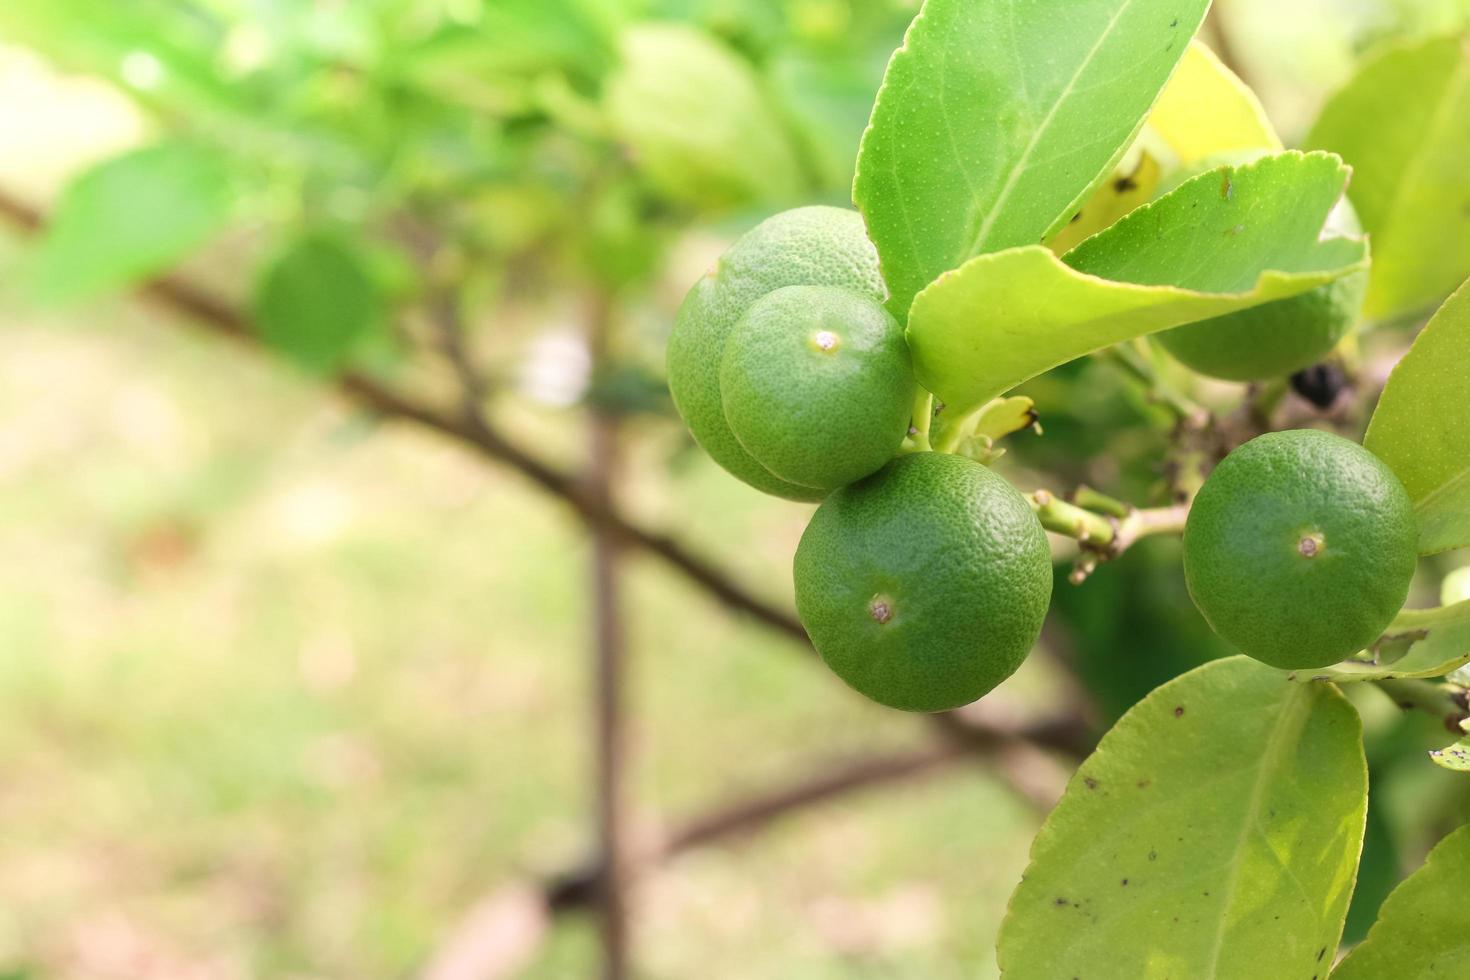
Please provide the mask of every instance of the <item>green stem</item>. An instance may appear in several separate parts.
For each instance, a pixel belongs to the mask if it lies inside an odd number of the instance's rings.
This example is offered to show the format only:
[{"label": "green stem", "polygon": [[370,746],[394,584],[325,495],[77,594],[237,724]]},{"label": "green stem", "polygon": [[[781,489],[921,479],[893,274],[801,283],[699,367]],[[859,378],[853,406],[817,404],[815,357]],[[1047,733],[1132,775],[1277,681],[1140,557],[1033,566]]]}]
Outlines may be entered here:
[{"label": "green stem", "polygon": [[1030,502],[1044,528],[1055,533],[1075,539],[1086,549],[1097,552],[1104,559],[1115,558],[1138,540],[1150,536],[1182,533],[1187,519],[1189,507],[1183,504],[1160,508],[1133,508],[1106,497],[1111,503],[1126,508],[1122,516],[1104,515],[1060,499],[1047,490],[1038,490],[1031,495]]},{"label": "green stem", "polygon": [[1099,355],[1145,386],[1153,400],[1170,410],[1181,423],[1198,424],[1209,417],[1208,410],[1183,394],[1162,378],[1141,352],[1129,344],[1123,343],[1103,351]]},{"label": "green stem", "polygon": [[904,451],[911,452],[931,451],[930,435],[933,412],[933,394],[921,388],[915,397],[911,414],[910,430],[903,447]]},{"label": "green stem", "polygon": [[1422,711],[1442,721],[1448,730],[1458,735],[1463,733],[1459,723],[1470,716],[1462,691],[1453,686],[1422,679],[1385,678],[1374,681],[1374,685],[1384,692],[1402,709]]}]

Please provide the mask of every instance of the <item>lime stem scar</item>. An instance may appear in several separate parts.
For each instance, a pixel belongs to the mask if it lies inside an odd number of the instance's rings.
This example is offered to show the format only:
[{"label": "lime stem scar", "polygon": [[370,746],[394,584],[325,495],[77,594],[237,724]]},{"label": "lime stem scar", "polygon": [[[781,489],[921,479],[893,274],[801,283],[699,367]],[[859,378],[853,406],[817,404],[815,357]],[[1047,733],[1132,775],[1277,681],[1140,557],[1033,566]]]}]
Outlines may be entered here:
[{"label": "lime stem scar", "polygon": [[869,612],[873,619],[880,625],[885,624],[891,620],[893,613],[891,601],[885,597],[876,596],[869,602]]}]

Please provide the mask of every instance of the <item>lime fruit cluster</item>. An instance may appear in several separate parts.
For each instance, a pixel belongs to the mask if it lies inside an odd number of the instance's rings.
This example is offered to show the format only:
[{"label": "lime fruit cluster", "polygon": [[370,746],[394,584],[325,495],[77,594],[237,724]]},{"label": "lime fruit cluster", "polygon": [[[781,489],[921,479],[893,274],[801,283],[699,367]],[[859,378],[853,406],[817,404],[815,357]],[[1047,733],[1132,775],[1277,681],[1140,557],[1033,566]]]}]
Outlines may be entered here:
[{"label": "lime fruit cluster", "polygon": [[[1243,382],[1292,374],[1317,362],[1330,353],[1357,323],[1366,295],[1368,275],[1365,269],[1298,295],[1182,326],[1158,334],[1155,339],[1173,358],[1199,374],[1224,380]],[[1363,231],[1353,208],[1344,197],[1328,217],[1327,231],[1340,236],[1359,236]]]},{"label": "lime fruit cluster", "polygon": [[[907,431],[915,386],[900,328],[881,307],[886,293],[876,254],[856,211],[814,205],[776,214],[740,238],[691,290],[680,309],[667,348],[668,380],[675,404],[696,441],[727,471],[761,491],[792,500],[817,501],[833,488],[880,468],[898,449]],[[788,287],[827,287],[788,294]]]},{"label": "lime fruit cluster", "polygon": [[822,659],[851,687],[881,704],[912,711],[938,711],[969,703],[988,692],[1017,669],[1037,639],[1050,601],[1052,569],[1046,534],[1030,505],[1009,483],[970,458],[924,451],[900,455],[920,391],[901,326],[885,308],[886,289],[859,214],[831,207],[805,207],[773,216],[739,239],[691,290],[681,307],[667,348],[669,383],[678,410],[700,445],[730,473],[762,491],[797,501],[821,501],[796,552],[794,573],[798,613]]},{"label": "lime fruit cluster", "polygon": [[977,462],[953,454],[919,453],[897,458],[873,476],[835,492],[821,504],[800,540],[794,566],[798,613],[818,652],[833,671],[855,690],[884,705],[910,711],[939,711],[966,704],[986,694],[1017,669],[1037,639],[1050,601],[1053,571],[1045,532],[1026,499],[1001,477]]},{"label": "lime fruit cluster", "polygon": [[1415,567],[1417,535],[1411,500],[1399,480],[1382,461],[1357,443],[1318,430],[1294,430],[1261,435],[1233,451],[1212,473],[1193,502],[1184,534],[1184,569],[1189,592],[1214,631],[1241,651],[1265,663],[1285,670],[1330,666],[1373,644],[1403,605]]}]

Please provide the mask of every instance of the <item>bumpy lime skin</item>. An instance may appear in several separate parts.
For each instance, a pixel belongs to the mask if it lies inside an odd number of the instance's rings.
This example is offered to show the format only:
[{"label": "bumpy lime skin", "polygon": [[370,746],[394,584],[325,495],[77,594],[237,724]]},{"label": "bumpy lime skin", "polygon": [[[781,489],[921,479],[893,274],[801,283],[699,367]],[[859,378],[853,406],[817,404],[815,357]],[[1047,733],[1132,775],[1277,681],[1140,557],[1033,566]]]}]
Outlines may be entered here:
[{"label": "bumpy lime skin", "polygon": [[1184,537],[1184,569],[1190,594],[1214,631],[1243,652],[1282,670],[1319,668],[1341,661],[1374,642],[1403,605],[1415,567],[1417,534],[1411,501],[1400,481],[1382,461],[1358,444],[1316,429],[1263,434],[1235,450],[1211,474],[1191,507]]},{"label": "bumpy lime skin", "polygon": [[[1180,327],[1156,335],[1159,344],[1174,358],[1198,374],[1223,380],[1244,382],[1288,375],[1318,362],[1330,353],[1359,320],[1368,287],[1367,270],[1354,273],[1302,294]],[[1328,216],[1327,231],[1342,236],[1362,235],[1361,223],[1345,196]]]},{"label": "bumpy lime skin", "polygon": [[730,334],[725,347],[720,378],[725,418],[740,443],[766,470],[789,482],[832,490],[875,472],[895,455],[907,433],[917,386],[902,328],[877,300],[851,290],[827,286],[791,286],[773,291],[752,304]]},{"label": "bumpy lime skin", "polygon": [[817,510],[798,545],[794,566],[798,614],[821,657],[844,682],[872,700],[901,710],[931,712],[962,706],[988,693],[1019,667],[1039,635],[1051,597],[1052,569],[1046,534],[1024,497],[989,468],[955,454],[921,453],[896,458],[873,476],[832,493]]},{"label": "bumpy lime skin", "polygon": [[875,250],[866,235],[861,217],[856,211],[816,205],[776,214],[740,238],[691,290],[680,309],[666,350],[669,386],[679,413],[700,446],[732,475],[767,493],[793,500],[816,501],[827,491],[782,480],[764,468],[742,447],[726,423],[719,387],[719,371],[727,337],[744,312],[758,299],[778,288],[795,285],[831,285],[851,289],[881,301],[887,298]]}]

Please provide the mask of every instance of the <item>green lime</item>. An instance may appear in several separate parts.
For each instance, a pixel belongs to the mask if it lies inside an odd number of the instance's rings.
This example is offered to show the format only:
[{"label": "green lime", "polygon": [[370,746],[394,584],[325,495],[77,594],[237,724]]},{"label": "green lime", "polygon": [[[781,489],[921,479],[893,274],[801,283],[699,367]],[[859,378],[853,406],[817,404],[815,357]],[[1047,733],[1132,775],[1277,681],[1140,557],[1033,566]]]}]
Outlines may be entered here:
[{"label": "green lime", "polygon": [[[1175,359],[1201,375],[1232,381],[1248,381],[1290,374],[1318,362],[1329,353],[1357,323],[1368,285],[1367,271],[1359,271],[1299,295],[1182,326],[1156,335],[1158,343]],[[1345,197],[1329,216],[1327,227],[1337,235],[1361,235],[1360,221]]]},{"label": "green lime", "polygon": [[939,711],[966,704],[989,692],[1018,668],[1038,636],[1051,598],[1052,570],[1047,537],[1025,497],[987,467],[961,456],[925,452],[899,457],[869,478],[833,492],[817,510],[802,537],[793,563],[798,614],[821,657],[842,680],[865,696],[891,707],[913,711]]},{"label": "green lime", "polygon": [[832,286],[788,286],[767,294],[749,308],[728,337],[719,378],[726,420],[741,445],[768,471],[792,483],[832,490],[873,473],[895,455],[907,432],[917,387],[902,329],[881,304],[864,294]]},{"label": "green lime", "polygon": [[887,297],[874,248],[867,238],[860,214],[852,210],[813,205],[774,215],[741,237],[691,290],[682,305],[668,343],[667,364],[670,389],[679,412],[698,443],[718,463],[741,480],[765,492],[795,500],[819,500],[827,491],[782,480],[764,468],[742,447],[726,423],[718,378],[727,337],[745,311],[758,299],[778,288],[795,285],[830,285],[851,289],[881,301]]},{"label": "green lime", "polygon": [[1184,569],[1191,597],[1216,632],[1244,653],[1282,669],[1315,668],[1335,663],[1372,644],[1402,607],[1416,566],[1417,535],[1410,497],[1391,469],[1357,443],[1318,430],[1293,430],[1262,435],[1233,451],[1212,473],[1193,502],[1184,536]]}]

